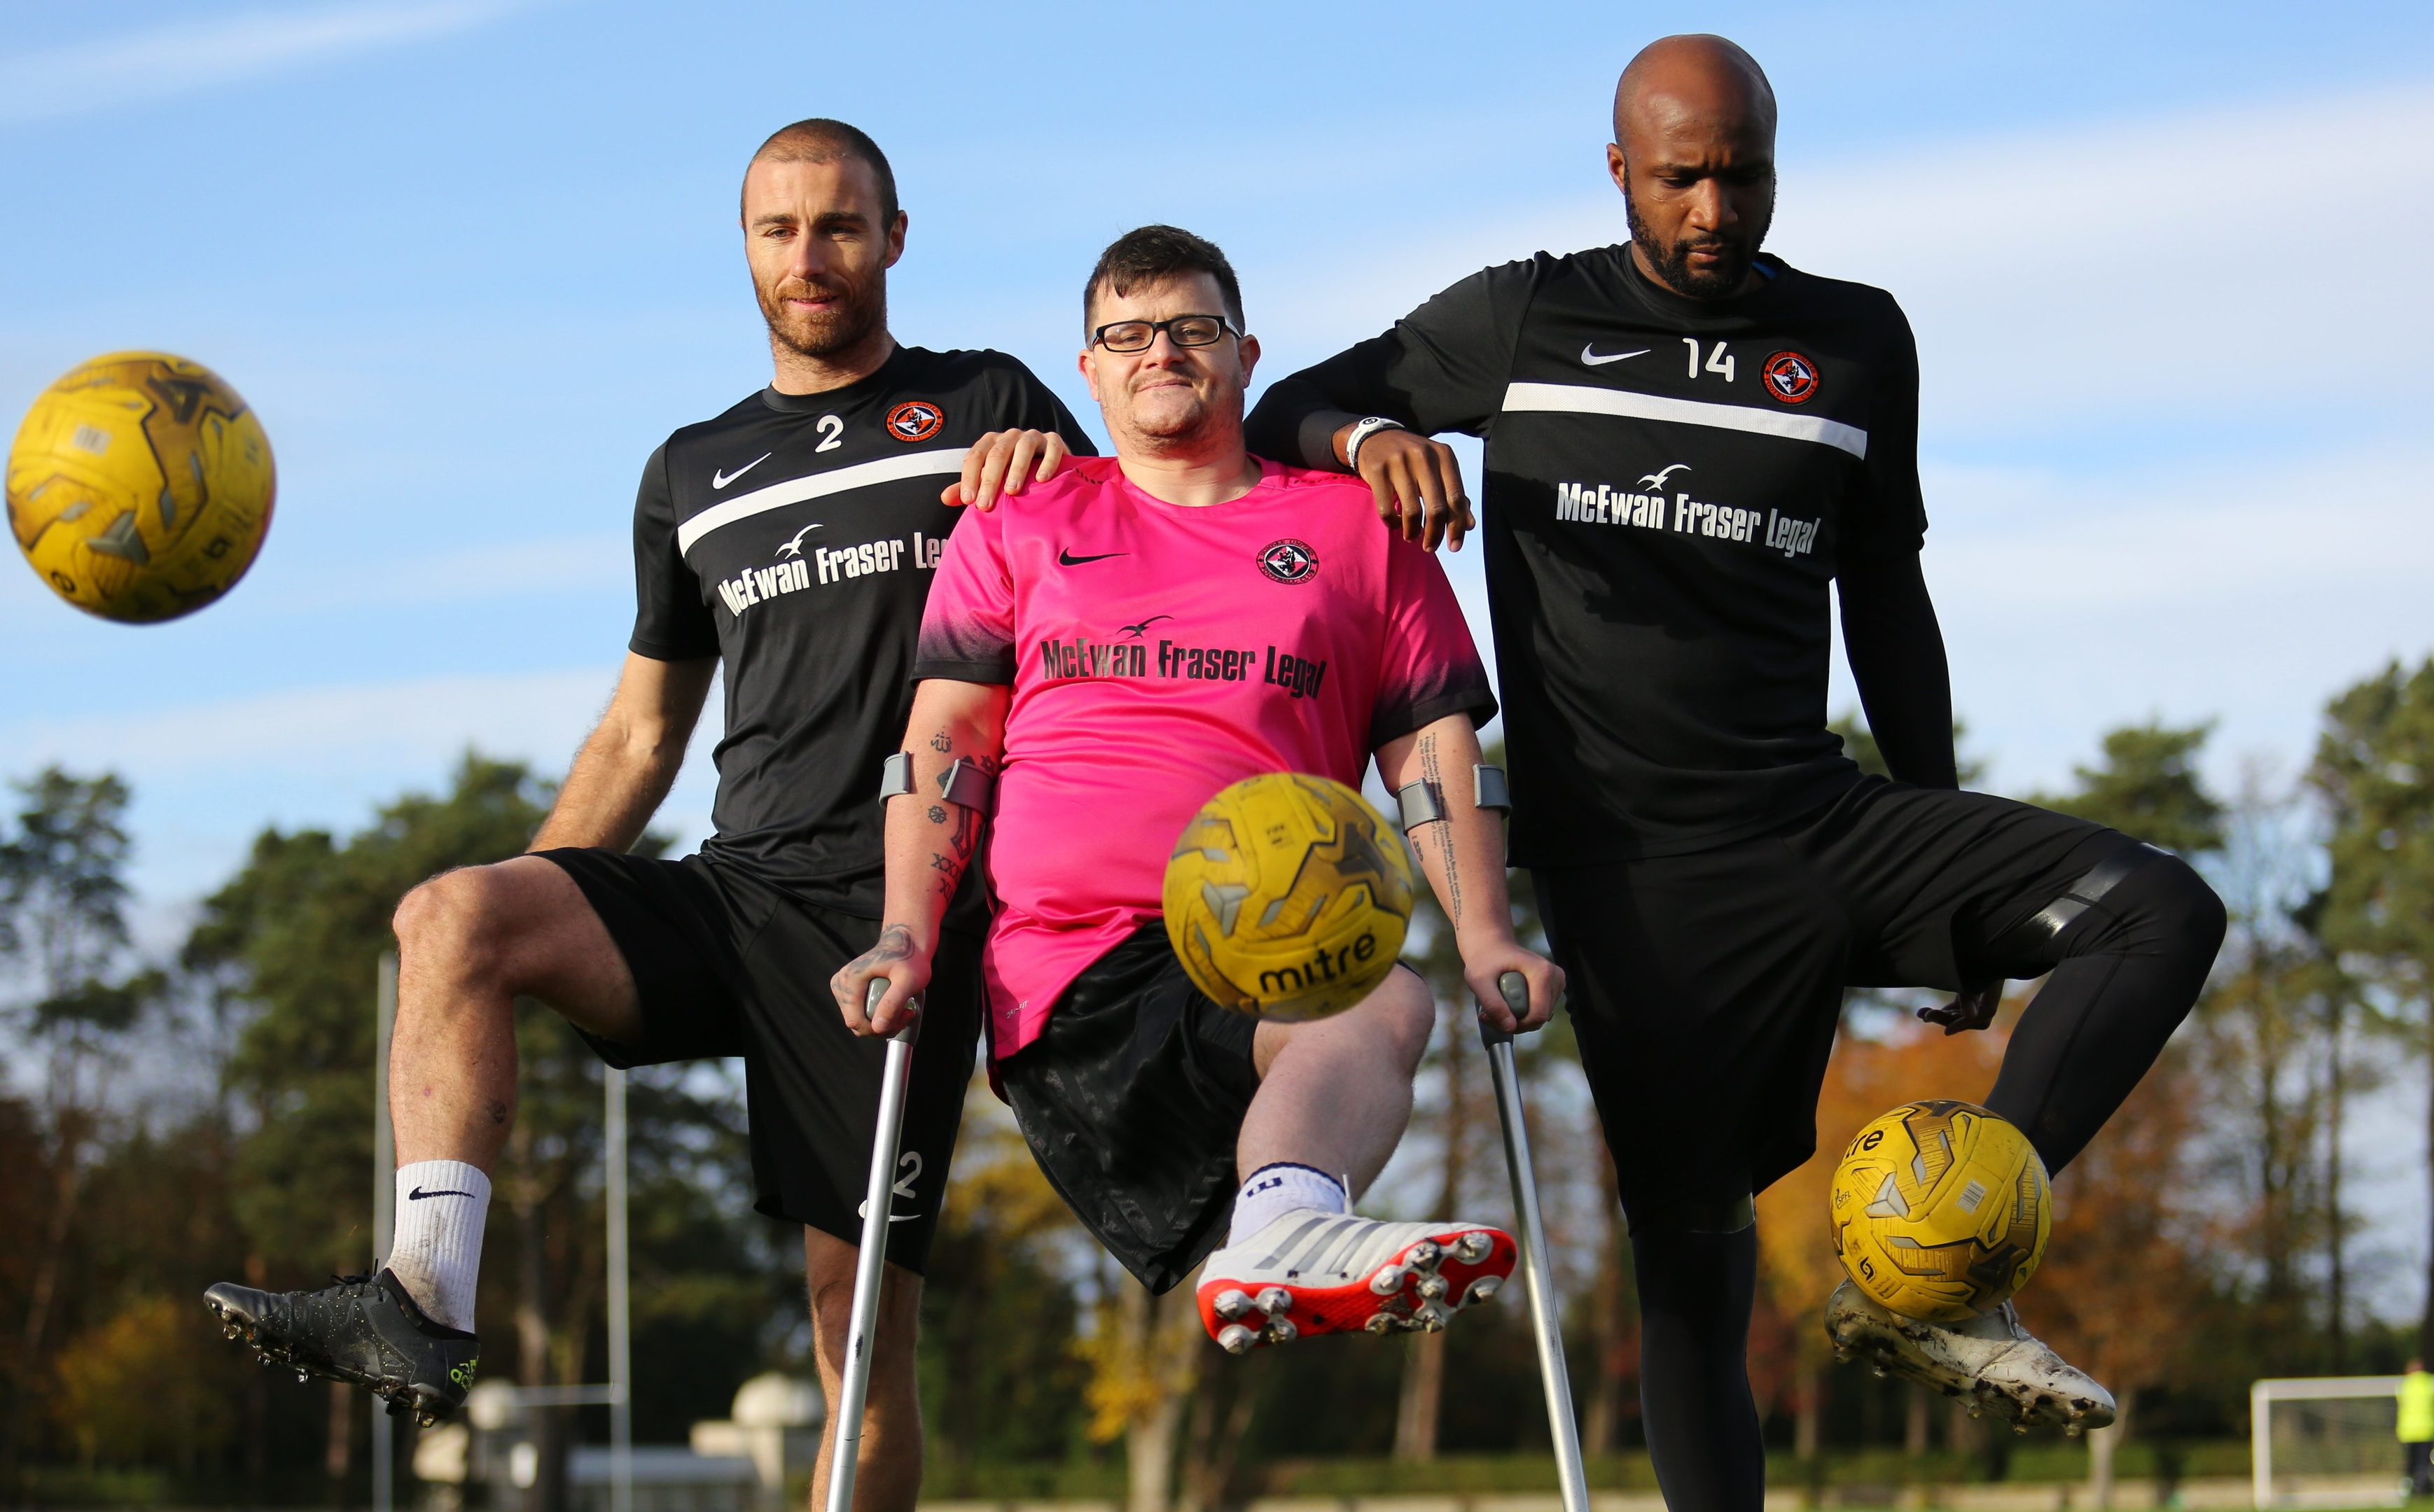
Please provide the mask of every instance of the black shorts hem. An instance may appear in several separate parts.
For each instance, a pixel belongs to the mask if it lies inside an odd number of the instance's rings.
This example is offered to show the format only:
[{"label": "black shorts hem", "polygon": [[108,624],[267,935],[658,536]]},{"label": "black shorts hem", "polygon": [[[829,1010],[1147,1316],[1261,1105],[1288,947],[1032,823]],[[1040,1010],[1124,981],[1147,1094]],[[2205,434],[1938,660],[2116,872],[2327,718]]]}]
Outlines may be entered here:
[{"label": "black shorts hem", "polygon": [[1035,1042],[995,1064],[999,1081],[1044,1176],[1106,1249],[1154,1294],[1171,1290],[1223,1240],[1237,1186],[1235,1153],[1243,1118],[1260,1083],[1253,1056],[1257,1022],[1226,1009],[1192,987],[1158,923],[1151,923],[1092,963],[1066,988]]},{"label": "black shorts hem", "polygon": [[[875,943],[879,923],[809,903],[743,868],[694,857],[667,861],[597,848],[537,852],[573,877],[619,950],[636,985],[643,1031],[633,1044],[576,1031],[606,1063],[628,1069],[694,1059],[741,1057],[744,1063],[756,1212],[859,1244],[886,1043],[847,1030],[826,985],[835,971]],[[980,943],[960,933],[942,934],[908,1090],[896,1214],[887,1247],[889,1261],[917,1274],[924,1270],[944,1199],[981,1023]]]}]

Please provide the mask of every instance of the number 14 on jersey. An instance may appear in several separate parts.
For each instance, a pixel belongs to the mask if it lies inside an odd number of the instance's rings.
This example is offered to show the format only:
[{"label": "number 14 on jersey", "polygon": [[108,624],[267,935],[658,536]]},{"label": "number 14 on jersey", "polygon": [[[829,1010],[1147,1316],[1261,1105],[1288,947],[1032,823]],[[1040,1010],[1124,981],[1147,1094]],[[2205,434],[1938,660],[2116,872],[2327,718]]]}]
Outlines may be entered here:
[{"label": "number 14 on jersey", "polygon": [[[1726,354],[1724,342],[1719,340],[1706,356],[1704,372],[1721,374],[1728,383],[1734,381],[1736,365],[1734,357]],[[1688,374],[1694,380],[1702,375],[1702,347],[1697,337],[1681,337],[1688,349]]]}]

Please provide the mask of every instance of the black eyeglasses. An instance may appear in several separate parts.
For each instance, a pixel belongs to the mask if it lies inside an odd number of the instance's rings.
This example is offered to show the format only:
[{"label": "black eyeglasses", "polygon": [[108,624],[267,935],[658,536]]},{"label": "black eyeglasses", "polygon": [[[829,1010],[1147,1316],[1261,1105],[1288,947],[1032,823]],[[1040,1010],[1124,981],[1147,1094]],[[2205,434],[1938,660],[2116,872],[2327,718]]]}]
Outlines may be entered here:
[{"label": "black eyeglasses", "polygon": [[1212,345],[1234,329],[1229,319],[1223,315],[1189,314],[1157,321],[1133,320],[1112,322],[1094,329],[1090,343],[1117,353],[1134,353],[1149,349],[1159,331],[1164,331],[1176,348],[1195,348]]}]

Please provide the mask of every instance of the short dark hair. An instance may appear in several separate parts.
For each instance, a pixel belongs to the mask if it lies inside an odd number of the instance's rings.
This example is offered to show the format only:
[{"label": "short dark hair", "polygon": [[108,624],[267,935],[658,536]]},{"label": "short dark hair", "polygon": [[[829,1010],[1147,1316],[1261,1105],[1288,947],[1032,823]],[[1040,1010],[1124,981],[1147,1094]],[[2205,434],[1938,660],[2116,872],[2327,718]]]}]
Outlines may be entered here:
[{"label": "short dark hair", "polygon": [[1085,287],[1084,303],[1086,336],[1095,298],[1103,287],[1118,297],[1126,296],[1138,288],[1191,273],[1207,273],[1218,283],[1226,310],[1239,331],[1246,326],[1238,278],[1226,255],[1212,242],[1178,228],[1155,223],[1124,233],[1105,248]]},{"label": "short dark hair", "polygon": [[900,211],[895,176],[884,154],[868,135],[849,124],[829,118],[808,118],[781,127],[763,142],[752,157],[753,164],[763,160],[828,162],[849,157],[863,161],[873,171],[879,190],[883,228],[891,228]]}]

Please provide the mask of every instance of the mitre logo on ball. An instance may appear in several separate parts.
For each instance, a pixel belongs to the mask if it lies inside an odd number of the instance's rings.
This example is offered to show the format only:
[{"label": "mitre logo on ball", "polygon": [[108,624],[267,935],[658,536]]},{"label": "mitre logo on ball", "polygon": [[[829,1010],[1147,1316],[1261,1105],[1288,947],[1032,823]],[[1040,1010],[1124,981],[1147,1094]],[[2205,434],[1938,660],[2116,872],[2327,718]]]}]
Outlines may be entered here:
[{"label": "mitre logo on ball", "polygon": [[1354,1006],[1377,988],[1397,962],[1408,927],[1414,882],[1401,841],[1356,790],[1323,776],[1284,773],[1254,776],[1221,790],[1189,823],[1171,856],[1162,894],[1165,926],[1174,948],[1195,986],[1226,1008],[1260,1017],[1291,1020],[1323,1017]]}]

